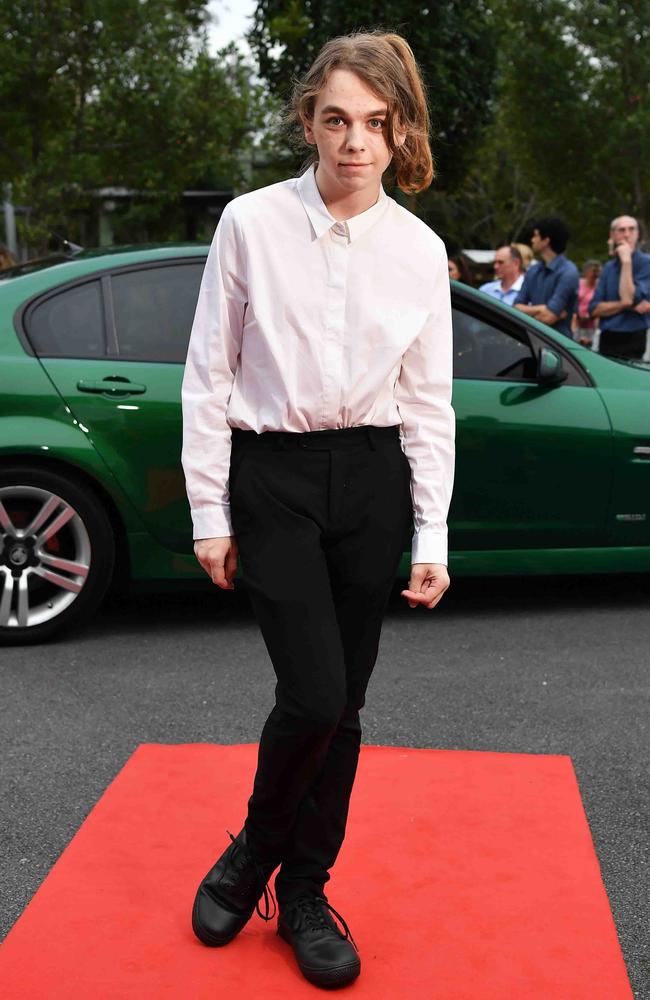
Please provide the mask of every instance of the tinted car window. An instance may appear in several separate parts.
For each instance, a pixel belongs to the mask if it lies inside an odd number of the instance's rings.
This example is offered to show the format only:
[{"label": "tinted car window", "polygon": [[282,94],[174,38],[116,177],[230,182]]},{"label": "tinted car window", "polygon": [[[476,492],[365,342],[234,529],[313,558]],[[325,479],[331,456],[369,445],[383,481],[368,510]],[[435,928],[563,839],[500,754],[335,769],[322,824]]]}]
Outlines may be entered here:
[{"label": "tinted car window", "polygon": [[204,265],[203,259],[196,263],[141,269],[113,275],[112,282],[115,324],[120,358],[184,363]]},{"label": "tinted car window", "polygon": [[526,380],[535,378],[536,364],[533,350],[524,331],[504,330],[484,320],[453,308],[454,363],[454,376],[458,378],[485,378],[489,379]]},{"label": "tinted car window", "polygon": [[89,358],[102,357],[105,352],[105,329],[104,325],[102,295],[99,282],[91,281],[65,290],[49,297],[38,303],[30,313],[26,324],[30,341],[36,354],[49,357],[68,357]]}]

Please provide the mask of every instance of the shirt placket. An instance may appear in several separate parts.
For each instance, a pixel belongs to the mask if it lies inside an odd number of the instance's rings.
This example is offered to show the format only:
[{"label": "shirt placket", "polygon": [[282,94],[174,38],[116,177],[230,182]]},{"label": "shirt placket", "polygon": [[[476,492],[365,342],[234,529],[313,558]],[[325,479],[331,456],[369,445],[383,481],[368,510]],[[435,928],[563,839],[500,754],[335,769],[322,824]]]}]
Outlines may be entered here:
[{"label": "shirt placket", "polygon": [[338,222],[328,230],[326,247],[327,263],[326,307],[326,320],[323,335],[323,370],[320,419],[319,424],[320,429],[335,427],[338,413],[340,408],[341,374],[343,355],[347,276],[349,260],[349,243],[347,225],[343,222]]}]

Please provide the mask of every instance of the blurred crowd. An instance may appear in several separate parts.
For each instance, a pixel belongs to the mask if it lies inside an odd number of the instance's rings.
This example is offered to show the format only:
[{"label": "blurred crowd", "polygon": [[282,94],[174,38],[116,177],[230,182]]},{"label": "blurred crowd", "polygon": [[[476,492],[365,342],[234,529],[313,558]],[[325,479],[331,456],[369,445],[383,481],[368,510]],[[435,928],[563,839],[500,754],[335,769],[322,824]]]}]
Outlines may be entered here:
[{"label": "blurred crowd", "polygon": [[[557,217],[547,217],[534,222],[530,244],[511,243],[496,247],[494,254],[494,280],[479,285],[481,291],[551,326],[559,332],[583,345],[610,357],[650,360],[650,256],[639,248],[639,225],[634,217],[623,215],[612,220],[607,241],[609,258],[605,263],[592,259],[583,264],[581,274],[566,254],[569,232],[563,220]],[[473,285],[471,265],[463,253],[449,256],[449,274],[452,279]]]}]

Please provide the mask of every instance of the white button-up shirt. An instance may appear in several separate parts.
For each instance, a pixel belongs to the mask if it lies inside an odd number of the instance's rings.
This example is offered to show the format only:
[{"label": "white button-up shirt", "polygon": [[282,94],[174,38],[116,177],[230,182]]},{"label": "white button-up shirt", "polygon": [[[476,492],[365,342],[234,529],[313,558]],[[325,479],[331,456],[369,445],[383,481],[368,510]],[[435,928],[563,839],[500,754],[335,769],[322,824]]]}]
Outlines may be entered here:
[{"label": "white button-up shirt", "polygon": [[379,189],[377,202],[366,211],[340,223],[330,215],[319,193],[313,164],[303,175],[238,196],[224,210],[209,251],[193,323],[182,387],[183,421],[182,461],[196,538],[232,535],[228,482],[232,428],[299,432],[367,425],[400,425],[400,441],[410,465],[414,528],[412,562],[447,563],[447,516],[453,482],[455,421],[451,403],[452,375],[452,335],[449,281],[444,243],[427,225]]}]

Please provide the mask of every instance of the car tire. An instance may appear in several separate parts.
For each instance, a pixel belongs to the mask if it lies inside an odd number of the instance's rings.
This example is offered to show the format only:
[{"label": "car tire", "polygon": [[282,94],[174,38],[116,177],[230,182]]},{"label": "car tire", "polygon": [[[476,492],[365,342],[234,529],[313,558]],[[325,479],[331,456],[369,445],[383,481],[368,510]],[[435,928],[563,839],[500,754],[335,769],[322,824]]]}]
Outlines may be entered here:
[{"label": "car tire", "polygon": [[49,470],[20,465],[0,468],[0,645],[39,643],[83,620],[87,621],[100,605],[112,580],[115,562],[115,541],[113,529],[106,510],[93,491],[80,481]]}]

